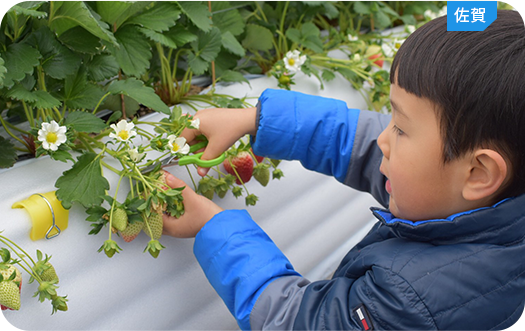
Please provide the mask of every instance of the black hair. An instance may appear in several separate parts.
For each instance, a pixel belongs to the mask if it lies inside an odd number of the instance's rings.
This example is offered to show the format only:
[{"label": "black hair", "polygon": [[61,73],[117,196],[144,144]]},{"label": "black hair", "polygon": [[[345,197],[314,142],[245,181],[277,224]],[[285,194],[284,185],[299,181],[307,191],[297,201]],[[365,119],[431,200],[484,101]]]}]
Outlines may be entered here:
[{"label": "black hair", "polygon": [[447,21],[445,16],[430,21],[411,34],[401,46],[393,62],[390,75],[390,81],[416,96],[428,99],[434,103],[444,145],[443,156],[445,163],[455,159],[478,148],[490,148],[499,152],[506,160],[510,170],[510,181],[499,195],[498,199],[515,196],[525,192],[525,29],[523,21],[518,12],[510,10],[498,10],[496,20],[483,31],[447,31]]}]

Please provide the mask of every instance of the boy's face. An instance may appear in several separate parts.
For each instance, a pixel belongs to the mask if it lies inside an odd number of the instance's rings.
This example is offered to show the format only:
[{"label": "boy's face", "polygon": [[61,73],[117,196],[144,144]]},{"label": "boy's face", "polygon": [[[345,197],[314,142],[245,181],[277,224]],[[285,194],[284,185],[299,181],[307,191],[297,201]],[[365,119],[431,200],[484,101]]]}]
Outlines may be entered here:
[{"label": "boy's face", "polygon": [[388,179],[385,188],[390,195],[389,209],[395,217],[414,221],[440,218],[444,218],[458,212],[466,210],[465,201],[461,195],[465,170],[465,158],[460,158],[443,164],[443,144],[438,120],[435,113],[434,106],[429,100],[417,97],[395,84],[391,84],[392,120],[378,138],[378,144],[383,154],[380,170]]}]

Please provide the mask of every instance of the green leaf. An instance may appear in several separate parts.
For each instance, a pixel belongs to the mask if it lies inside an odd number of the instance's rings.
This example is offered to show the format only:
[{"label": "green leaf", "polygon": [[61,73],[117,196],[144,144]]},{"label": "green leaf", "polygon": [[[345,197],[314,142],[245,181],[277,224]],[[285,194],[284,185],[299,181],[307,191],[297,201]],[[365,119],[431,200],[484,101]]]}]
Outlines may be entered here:
[{"label": "green leaf", "polygon": [[208,8],[205,4],[197,2],[189,1],[179,1],[178,3],[182,11],[188,18],[191,21],[201,30],[205,32],[210,31],[212,27],[212,21],[210,18],[211,13],[209,12]]},{"label": "green leaf", "polygon": [[391,23],[390,17],[382,11],[378,11],[378,12],[374,14],[374,16],[376,20],[376,25],[378,29],[383,29],[388,27]]},{"label": "green leaf", "polygon": [[173,27],[168,31],[164,33],[164,35],[169,38],[176,43],[179,47],[190,42],[196,41],[197,37],[198,36],[190,32],[184,27],[181,25],[177,25]]},{"label": "green leaf", "polygon": [[120,1],[100,1],[96,3],[96,12],[100,15],[102,20],[110,24],[110,26],[115,26],[117,31],[121,25],[125,22],[132,16],[138,13],[151,4],[151,2],[147,1],[128,2]]},{"label": "green leaf", "polygon": [[151,87],[144,86],[142,81],[138,80],[134,78],[127,78],[129,79],[114,81],[108,86],[107,91],[113,94],[123,94],[128,96],[132,98],[138,102],[146,106],[155,110],[166,114],[170,114],[169,108],[160,98],[154,91]]},{"label": "green leaf", "polygon": [[120,68],[114,56],[102,54],[100,55],[95,55],[90,61],[86,63],[86,67],[87,73],[89,80],[97,82],[112,78],[118,75],[119,68]]},{"label": "green leaf", "polygon": [[55,160],[57,161],[66,162],[69,160],[73,161],[73,158],[69,152],[65,150],[57,149],[59,150],[50,153],[50,157]]},{"label": "green leaf", "polygon": [[218,77],[219,82],[220,81],[231,82],[245,82],[249,84],[249,81],[240,73],[235,71],[229,70],[227,70]]},{"label": "green leaf", "polygon": [[271,49],[273,46],[273,35],[270,30],[266,28],[259,25],[253,24],[246,24],[246,35],[243,41],[242,40],[242,45],[247,49],[258,51],[265,51]]},{"label": "green leaf", "polygon": [[353,8],[356,13],[365,15],[367,14],[371,14],[370,7],[370,5],[365,3],[361,1],[356,1]]},{"label": "green leaf", "polygon": [[327,82],[333,80],[336,76],[334,72],[330,70],[326,70],[325,68],[322,73],[322,79]]},{"label": "green leaf", "polygon": [[[199,32],[197,41],[192,42],[192,47],[195,57],[199,59],[209,63],[214,60],[220,51],[222,43],[222,40],[220,30],[214,27],[210,32],[206,33],[202,32]],[[191,61],[190,59],[189,63],[191,68],[192,66]]]},{"label": "green leaf", "polygon": [[113,44],[117,44],[116,39],[110,31],[108,25],[98,20],[85,4],[83,1],[55,1],[53,4],[49,19],[49,26],[59,36],[66,31],[77,26],[81,26],[88,31],[99,38]]},{"label": "green leaf", "polygon": [[8,13],[13,12],[17,14],[21,14],[27,16],[33,17],[39,19],[44,18],[47,16],[47,12],[39,11],[35,10],[42,4],[46,2],[44,1],[25,1],[27,2],[22,2],[15,5],[8,10]]},{"label": "green leaf", "polygon": [[35,10],[15,4],[12,2],[7,1],[3,0],[0,0],[0,9],[5,9],[6,13],[13,12],[24,15],[39,18],[43,18],[47,16],[47,13],[45,12]]},{"label": "green leaf", "polygon": [[124,26],[115,33],[119,46],[107,45],[110,52],[115,56],[118,63],[126,75],[138,77],[145,73],[149,66],[152,55],[150,46],[146,38],[138,31],[137,27],[130,25]]},{"label": "green leaf", "polygon": [[154,42],[157,42],[164,46],[175,49],[178,47],[176,42],[164,34],[145,28],[138,27],[137,29],[145,36],[149,39]]},{"label": "green leaf", "polygon": [[13,166],[18,158],[15,148],[15,146],[8,140],[1,136],[0,137],[0,168],[8,168]]},{"label": "green leaf", "polygon": [[84,69],[81,68],[78,73],[73,73],[65,78],[63,91],[59,92],[61,97],[66,106],[72,109],[94,109],[104,94],[100,87],[97,85],[87,81],[87,74]]},{"label": "green leaf", "polygon": [[222,46],[228,50],[232,53],[241,56],[245,56],[245,50],[231,32],[227,31],[227,32],[222,33]]},{"label": "green leaf", "polygon": [[96,205],[100,205],[103,201],[102,197],[109,188],[109,184],[105,177],[102,176],[101,159],[94,153],[87,153],[78,157],[77,161],[70,170],[65,171],[62,176],[58,178],[55,185],[58,189],[56,192],[57,198],[62,201],[63,206],[68,209],[71,207],[73,202],[79,202],[86,208]]},{"label": "green leaf", "polygon": [[[106,109],[114,111],[114,112],[107,121],[107,123],[112,123],[110,122],[117,121],[122,115],[123,111],[121,95],[115,95],[110,95],[106,97],[102,105],[102,109]],[[130,117],[136,113],[140,108],[140,103],[133,99],[128,96],[124,95],[124,105],[127,117]]]},{"label": "green leaf", "polygon": [[82,111],[74,111],[69,113],[65,121],[65,125],[70,127],[76,131],[79,132],[94,133],[98,133],[103,130],[107,128],[106,123],[101,119],[95,115],[91,113]]},{"label": "green leaf", "polygon": [[50,109],[51,109],[55,107],[59,107],[63,104],[62,103],[61,101],[53,97],[49,92],[41,90],[33,91],[33,95],[36,97],[36,101],[32,102],[32,104],[35,108]]},{"label": "green leaf", "polygon": [[293,42],[299,44],[301,43],[301,33],[298,29],[294,28],[289,28],[286,32],[285,34],[287,38],[291,40]]},{"label": "green leaf", "polygon": [[76,72],[80,66],[81,62],[81,58],[77,54],[73,52],[56,40],[53,32],[44,26],[40,28],[31,35],[30,42],[40,53],[42,57],[40,60],[45,73],[51,77],[57,79],[63,79],[72,72]]},{"label": "green leaf", "polygon": [[65,45],[72,50],[77,52],[89,54],[97,54],[99,51],[99,47],[101,46],[100,39],[95,36],[81,26],[77,26],[73,28],[66,31],[60,35],[59,40]]},{"label": "green leaf", "polygon": [[239,35],[244,32],[245,25],[244,20],[241,15],[237,9],[231,9],[230,3],[226,1],[212,1],[212,10],[213,16],[212,17],[213,25],[221,30],[222,33],[230,32],[231,34],[235,36]]},{"label": "green leaf", "polygon": [[181,12],[176,4],[167,2],[155,2],[155,5],[142,13],[132,18],[125,23],[137,24],[142,27],[150,29],[159,32],[166,31],[171,27],[175,25],[176,21],[179,19]]},{"label": "green leaf", "polygon": [[19,82],[24,79],[28,75],[32,75],[34,68],[38,66],[41,55],[36,49],[27,44],[19,43],[8,45],[6,53],[0,53],[0,55],[5,61],[6,72],[4,78],[4,86],[10,88],[17,82]]},{"label": "green leaf", "polygon": [[5,95],[6,97],[21,101],[28,102],[34,102],[38,99],[37,98],[32,92],[27,89],[21,84],[17,84],[7,91]]}]

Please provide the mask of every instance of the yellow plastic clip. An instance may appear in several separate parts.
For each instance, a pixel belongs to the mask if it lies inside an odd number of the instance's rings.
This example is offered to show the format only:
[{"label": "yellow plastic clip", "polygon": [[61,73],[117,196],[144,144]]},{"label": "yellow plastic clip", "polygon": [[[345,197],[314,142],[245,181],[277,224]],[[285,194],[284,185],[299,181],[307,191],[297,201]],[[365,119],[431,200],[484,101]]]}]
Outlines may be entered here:
[{"label": "yellow plastic clip", "polygon": [[28,198],[12,204],[12,208],[25,208],[29,213],[33,226],[30,233],[30,238],[35,241],[44,238],[51,239],[59,235],[62,231],[66,229],[68,225],[68,221],[69,211],[63,208],[61,203],[56,196],[55,191],[51,191],[43,194],[37,193],[32,195]]}]

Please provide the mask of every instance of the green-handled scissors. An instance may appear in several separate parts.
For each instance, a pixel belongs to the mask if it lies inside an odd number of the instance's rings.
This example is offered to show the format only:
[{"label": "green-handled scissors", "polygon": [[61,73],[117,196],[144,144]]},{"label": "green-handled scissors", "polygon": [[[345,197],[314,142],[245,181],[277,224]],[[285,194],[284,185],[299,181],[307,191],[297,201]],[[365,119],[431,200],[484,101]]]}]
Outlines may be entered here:
[{"label": "green-handled scissors", "polygon": [[[166,157],[160,161],[160,167],[170,166],[175,164],[182,165],[195,164],[198,166],[208,168],[221,164],[226,158],[226,154],[224,152],[216,158],[211,160],[202,160],[201,158],[204,152],[200,152],[200,153],[189,155],[184,156],[174,161],[175,155],[170,156]],[[194,153],[194,152],[207,146],[209,140],[203,140],[191,146],[190,147],[189,153]],[[159,167],[159,163],[155,163],[141,170],[142,173],[147,173],[153,170],[157,167]]]}]

